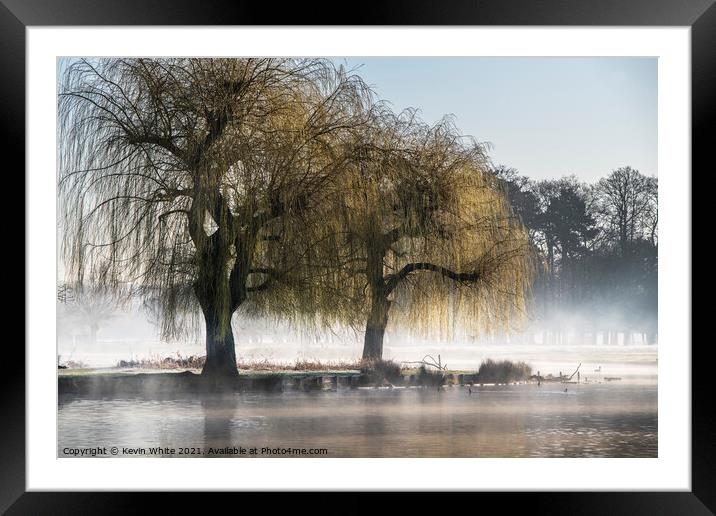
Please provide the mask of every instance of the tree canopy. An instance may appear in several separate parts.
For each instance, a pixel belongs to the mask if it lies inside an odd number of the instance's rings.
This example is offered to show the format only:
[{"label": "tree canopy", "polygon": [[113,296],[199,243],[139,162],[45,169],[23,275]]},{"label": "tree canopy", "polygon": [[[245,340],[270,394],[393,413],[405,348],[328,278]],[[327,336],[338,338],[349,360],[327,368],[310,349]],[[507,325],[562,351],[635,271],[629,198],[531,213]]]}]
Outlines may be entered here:
[{"label": "tree canopy", "polygon": [[420,121],[413,110],[396,115],[377,99],[359,77],[320,59],[203,59],[195,58],[76,60],[68,65],[59,94],[59,178],[65,262],[74,281],[111,285],[129,284],[156,304],[164,336],[175,335],[197,322],[193,314],[202,313],[207,342],[205,374],[236,375],[236,360],[230,320],[238,310],[309,320],[352,322],[368,317],[367,334],[377,325],[384,330],[391,302],[401,306],[396,315],[429,329],[444,324],[448,306],[466,322],[484,325],[509,322],[511,315],[522,310],[531,275],[527,232],[512,211],[501,185],[490,172],[484,146],[462,135],[450,118],[431,126]]},{"label": "tree canopy", "polygon": [[335,234],[340,236],[333,248],[339,253],[328,262],[346,264],[340,269],[342,293],[356,300],[350,311],[367,319],[364,358],[381,358],[382,340],[390,312],[391,320],[425,334],[446,333],[457,322],[475,329],[508,324],[511,316],[523,311],[532,271],[528,241],[524,227],[513,214],[504,191],[491,173],[484,146],[460,133],[451,118],[445,118],[433,126],[422,122],[413,110],[397,114],[381,112],[375,122],[359,133],[357,158],[348,169],[340,202],[336,203]]}]

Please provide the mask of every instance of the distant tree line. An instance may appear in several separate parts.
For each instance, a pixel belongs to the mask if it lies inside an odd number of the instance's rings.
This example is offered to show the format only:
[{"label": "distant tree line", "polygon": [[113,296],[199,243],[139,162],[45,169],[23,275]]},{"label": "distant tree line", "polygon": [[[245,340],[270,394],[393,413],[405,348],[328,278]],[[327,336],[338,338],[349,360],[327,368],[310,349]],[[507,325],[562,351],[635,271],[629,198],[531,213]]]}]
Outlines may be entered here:
[{"label": "distant tree line", "polygon": [[605,177],[590,185],[572,176],[559,179],[535,181],[521,175],[514,169],[499,165],[495,170],[496,176],[503,181],[513,208],[527,228],[531,245],[540,258],[541,266],[533,287],[532,303],[529,310],[535,327],[541,329],[544,342],[555,344],[565,344],[573,342],[615,344],[629,344],[638,339],[645,343],[655,343],[657,338],[658,250],[658,180],[627,166],[614,170]]}]

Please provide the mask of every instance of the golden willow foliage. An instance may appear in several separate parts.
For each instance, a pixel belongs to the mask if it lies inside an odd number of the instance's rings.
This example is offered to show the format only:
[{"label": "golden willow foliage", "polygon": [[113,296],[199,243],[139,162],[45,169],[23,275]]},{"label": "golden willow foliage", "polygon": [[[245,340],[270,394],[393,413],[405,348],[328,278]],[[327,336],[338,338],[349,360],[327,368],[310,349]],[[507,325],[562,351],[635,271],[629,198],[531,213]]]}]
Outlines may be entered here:
[{"label": "golden willow foliage", "polygon": [[77,61],[68,66],[59,95],[59,165],[64,252],[68,269],[78,280],[114,285],[128,282],[156,303],[165,337],[180,334],[200,308],[217,314],[222,333],[228,329],[232,313],[239,307],[259,311],[268,306],[281,313],[306,314],[316,312],[325,294],[316,281],[307,281],[305,249],[317,222],[306,215],[320,213],[321,197],[333,188],[333,178],[348,158],[343,146],[354,139],[350,133],[364,124],[372,101],[364,82],[323,60],[177,58],[173,59],[102,59]]},{"label": "golden willow foliage", "polygon": [[325,252],[339,251],[325,262],[342,265],[336,272],[336,282],[347,302],[343,319],[363,324],[382,294],[388,299],[389,320],[402,327],[429,336],[448,336],[455,325],[476,331],[506,329],[515,316],[523,314],[534,268],[534,262],[524,226],[514,215],[502,187],[490,171],[484,146],[462,135],[449,117],[430,127],[418,119],[413,110],[396,115],[383,110],[374,112],[375,119],[360,135],[355,148],[356,157],[341,179],[345,185],[335,203],[336,216],[332,220],[332,233],[337,236]]},{"label": "golden willow foliage", "polygon": [[324,60],[167,58],[163,59],[102,59],[75,61],[68,66],[59,95],[59,183],[65,261],[74,280],[108,285],[129,284],[154,306],[165,338],[196,327],[193,316],[200,311],[225,334],[230,328],[230,318],[238,309],[254,315],[273,315],[322,326],[335,322],[364,325],[378,294],[391,300],[391,320],[418,330],[446,332],[448,320],[483,329],[508,324],[513,314],[523,309],[532,271],[526,232],[513,215],[505,195],[492,173],[483,146],[462,136],[449,118],[429,127],[409,111],[396,116],[375,100],[363,81]]}]

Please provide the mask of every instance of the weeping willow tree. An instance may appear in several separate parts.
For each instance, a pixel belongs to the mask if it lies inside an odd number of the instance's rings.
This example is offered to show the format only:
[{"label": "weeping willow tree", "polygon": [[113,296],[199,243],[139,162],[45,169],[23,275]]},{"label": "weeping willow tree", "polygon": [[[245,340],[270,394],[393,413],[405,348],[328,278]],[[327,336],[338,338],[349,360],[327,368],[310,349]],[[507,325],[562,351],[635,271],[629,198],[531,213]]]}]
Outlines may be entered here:
[{"label": "weeping willow tree", "polygon": [[68,65],[59,94],[59,181],[66,268],[77,281],[109,285],[130,284],[156,299],[163,336],[170,337],[186,330],[187,314],[202,313],[205,326],[207,355],[203,375],[215,378],[237,376],[235,347],[231,325],[232,315],[241,309],[299,314],[331,309],[333,305],[322,300],[328,290],[309,274],[312,238],[325,215],[323,199],[335,188],[334,178],[351,157],[345,150],[365,123],[371,94],[358,77],[349,75],[321,60],[234,59],[175,58],[171,59],[104,59],[76,61]]},{"label": "weeping willow tree", "polygon": [[449,319],[476,330],[507,326],[514,315],[523,312],[532,272],[532,260],[525,228],[513,214],[503,189],[490,171],[484,147],[473,140],[462,136],[451,119],[447,118],[433,126],[425,125],[411,110],[398,115],[382,109],[354,143],[354,157],[343,177],[346,182],[340,199],[336,202],[333,234],[338,235],[326,249],[329,262],[340,265],[339,281],[346,297],[356,303],[346,317],[364,316],[365,327],[363,360],[382,359],[384,333],[389,319],[427,334],[444,330]]}]

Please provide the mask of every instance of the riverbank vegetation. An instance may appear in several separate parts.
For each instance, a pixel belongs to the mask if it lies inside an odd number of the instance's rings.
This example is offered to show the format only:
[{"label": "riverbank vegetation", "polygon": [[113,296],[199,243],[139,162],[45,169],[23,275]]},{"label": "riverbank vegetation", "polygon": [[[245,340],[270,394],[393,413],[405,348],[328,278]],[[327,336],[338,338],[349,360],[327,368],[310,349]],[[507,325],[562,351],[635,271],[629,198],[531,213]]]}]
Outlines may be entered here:
[{"label": "riverbank vegetation", "polygon": [[482,383],[508,383],[524,381],[528,380],[532,374],[532,368],[524,362],[514,362],[507,360],[496,361],[489,359],[480,364],[477,374],[477,382]]},{"label": "riverbank vegetation", "polygon": [[[235,392],[246,391],[278,392],[291,390],[306,391],[369,388],[438,388],[445,386],[522,383],[530,379],[526,373],[532,370],[526,364],[507,361],[496,362],[487,360],[480,369],[484,372],[440,370],[422,365],[418,368],[390,361],[363,361],[357,364],[343,363],[297,362],[293,364],[284,364],[265,362],[244,363],[238,376],[222,385],[224,389]],[[167,366],[162,360],[154,361],[122,362],[123,367],[100,369],[61,369],[58,376],[59,395],[64,396],[82,395],[108,397],[134,394],[148,398],[215,391],[216,386],[212,379],[200,374],[202,364],[191,361],[174,361],[172,366]],[[190,364],[198,367],[186,369],[177,364]]]},{"label": "riverbank vegetation", "polygon": [[[279,362],[266,359],[258,360],[238,360],[237,365],[238,369],[250,371],[356,371],[363,370],[364,366],[361,362],[335,361],[327,361],[300,359],[293,362]],[[130,360],[121,360],[117,362],[116,368],[172,370],[202,370],[205,364],[205,356],[184,356],[177,354],[176,356],[162,357],[154,357]]]},{"label": "riverbank vegetation", "polygon": [[[424,365],[417,367],[410,363],[400,363],[390,360],[362,360],[357,362],[300,360],[290,363],[270,361],[266,359],[251,361],[241,361],[236,364],[244,378],[271,378],[286,380],[309,377],[330,377],[334,375],[346,375],[357,379],[352,386],[375,387],[418,386],[431,387],[454,384],[506,384],[519,383],[536,380],[529,365],[523,362],[486,360],[482,363],[477,371],[440,369]],[[186,373],[190,375],[188,381],[193,382],[194,373],[201,371],[204,365],[204,357],[190,356],[186,357],[178,356],[137,360],[120,360],[114,368],[92,369],[81,367],[61,368],[62,377],[92,376],[101,375],[110,379],[114,373],[120,378],[143,372],[162,373]]]}]

